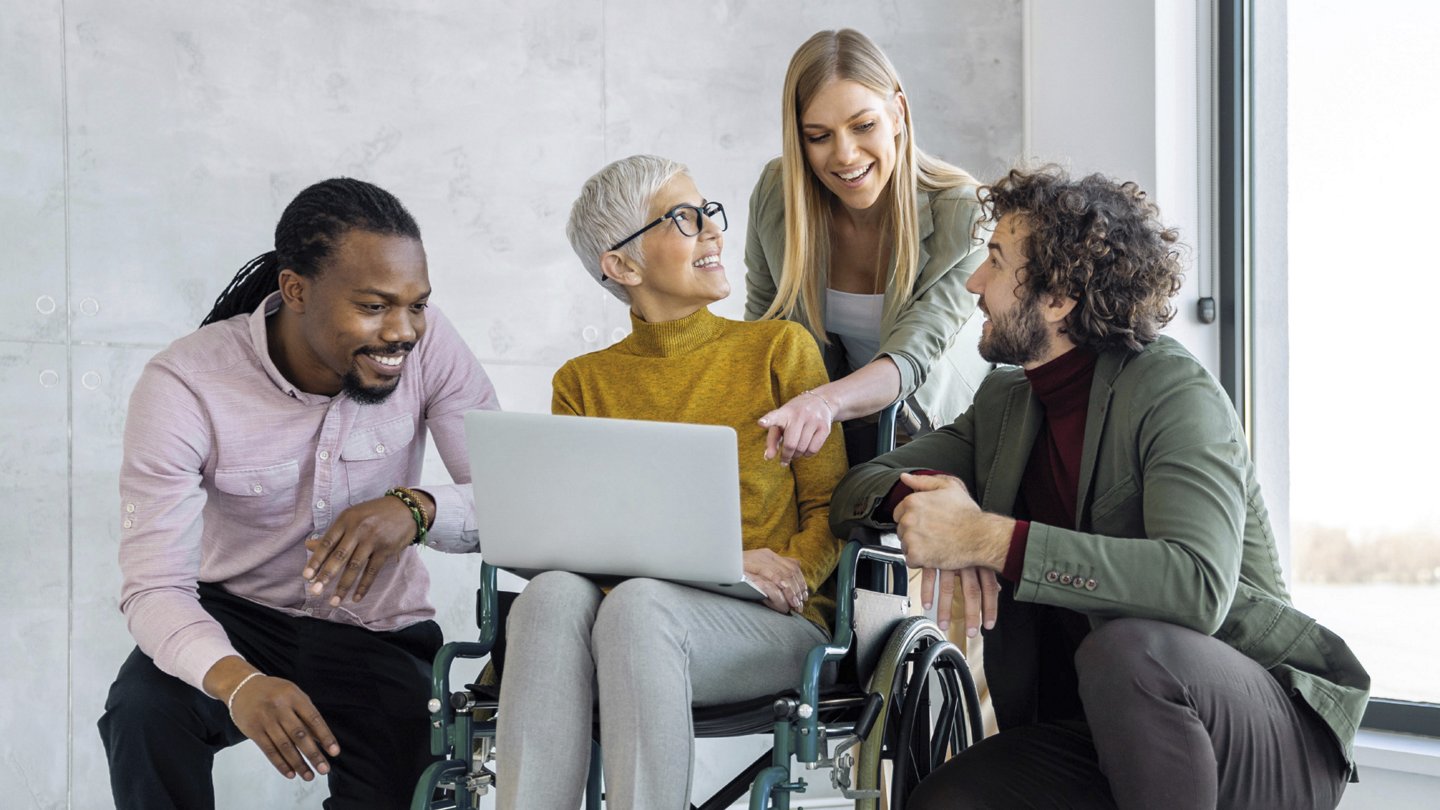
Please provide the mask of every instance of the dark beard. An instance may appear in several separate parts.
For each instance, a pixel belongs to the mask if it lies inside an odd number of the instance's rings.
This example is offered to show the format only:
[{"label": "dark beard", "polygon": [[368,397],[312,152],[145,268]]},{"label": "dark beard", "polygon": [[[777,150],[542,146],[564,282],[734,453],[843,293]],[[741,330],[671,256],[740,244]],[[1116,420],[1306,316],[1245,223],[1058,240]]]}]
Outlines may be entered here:
[{"label": "dark beard", "polygon": [[388,385],[374,386],[366,386],[361,382],[357,373],[352,369],[342,378],[342,393],[348,395],[352,400],[361,405],[378,405],[387,399],[398,387],[399,381],[398,377]]},{"label": "dark beard", "polygon": [[[357,370],[352,366],[342,378],[342,392],[361,405],[377,405],[383,402],[398,388],[400,377],[395,377],[389,382],[381,385],[367,386],[362,383]],[[412,341],[382,346],[362,348],[354,353],[356,357],[366,354],[379,354],[390,355],[411,352],[415,345]]]},{"label": "dark beard", "polygon": [[1019,366],[1038,359],[1042,356],[1048,344],[1048,337],[1038,300],[1032,299],[1023,302],[1018,309],[1007,315],[991,319],[991,329],[988,336],[982,336],[978,347],[981,357],[991,363],[1015,365]]}]

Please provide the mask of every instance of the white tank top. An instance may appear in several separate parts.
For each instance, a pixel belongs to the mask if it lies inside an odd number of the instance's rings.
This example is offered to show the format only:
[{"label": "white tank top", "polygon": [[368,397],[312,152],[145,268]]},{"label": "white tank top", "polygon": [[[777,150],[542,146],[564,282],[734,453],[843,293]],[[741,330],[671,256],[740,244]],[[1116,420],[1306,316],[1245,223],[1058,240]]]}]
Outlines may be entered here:
[{"label": "white tank top", "polygon": [[878,352],[881,340],[880,330],[885,298],[884,294],[857,294],[827,289],[825,325],[826,330],[839,336],[846,351],[848,363],[852,371],[869,363]]}]

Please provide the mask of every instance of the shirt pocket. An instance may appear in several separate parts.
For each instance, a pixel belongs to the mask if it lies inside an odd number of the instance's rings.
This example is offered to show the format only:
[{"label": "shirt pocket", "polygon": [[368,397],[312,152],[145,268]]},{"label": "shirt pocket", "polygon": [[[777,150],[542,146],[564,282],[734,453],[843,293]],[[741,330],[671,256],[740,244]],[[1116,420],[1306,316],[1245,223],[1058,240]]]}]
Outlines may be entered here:
[{"label": "shirt pocket", "polygon": [[389,487],[414,483],[406,480],[409,470],[410,447],[415,435],[414,417],[407,414],[380,423],[353,429],[342,445],[340,457],[346,479],[348,500],[352,505],[381,496]]},{"label": "shirt pocket", "polygon": [[214,470],[214,484],[217,491],[216,505],[223,518],[256,528],[277,529],[288,525],[294,520],[298,496],[299,464],[295,460],[279,464],[260,467],[242,467]]}]

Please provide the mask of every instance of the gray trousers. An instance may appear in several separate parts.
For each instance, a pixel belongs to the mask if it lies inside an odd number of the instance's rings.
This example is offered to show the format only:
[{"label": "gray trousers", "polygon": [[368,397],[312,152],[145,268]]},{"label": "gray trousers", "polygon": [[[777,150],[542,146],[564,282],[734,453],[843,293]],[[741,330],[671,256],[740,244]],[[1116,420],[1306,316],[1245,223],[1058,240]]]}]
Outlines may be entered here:
[{"label": "gray trousers", "polygon": [[1264,808],[1268,810],[1333,810],[1339,803],[1348,776],[1340,748],[1326,725],[1255,662],[1214,638],[1166,622],[1121,618],[1092,631],[1081,644],[1075,659],[1085,722],[1044,723],[1005,730],[977,744],[932,773],[915,792],[908,810],[975,808],[1107,808],[1184,810],[1190,808]]},{"label": "gray trousers", "polygon": [[826,639],[822,630],[797,614],[783,615],[761,605],[652,579],[628,579],[604,595],[592,582],[573,573],[554,571],[534,577],[514,603],[506,627],[507,650],[501,684],[497,753],[498,808],[576,808],[583,795],[597,695],[608,808],[670,810],[689,806],[693,752],[692,706],[735,702],[798,686],[807,652]]}]

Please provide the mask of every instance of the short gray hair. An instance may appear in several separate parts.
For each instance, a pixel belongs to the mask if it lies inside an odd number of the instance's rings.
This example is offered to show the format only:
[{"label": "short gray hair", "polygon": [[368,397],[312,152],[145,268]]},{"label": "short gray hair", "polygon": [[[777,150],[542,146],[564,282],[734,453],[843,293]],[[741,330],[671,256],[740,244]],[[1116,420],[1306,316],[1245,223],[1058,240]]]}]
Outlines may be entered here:
[{"label": "short gray hair", "polygon": [[[649,219],[649,207],[655,195],[674,177],[689,174],[687,167],[677,162],[652,155],[634,155],[609,164],[587,180],[572,207],[567,226],[567,238],[586,269],[606,290],[628,305],[630,299],[626,288],[605,276],[600,262],[601,256],[615,245],[645,225]],[[638,262],[643,261],[643,253],[638,238],[621,248],[621,252]]]}]

